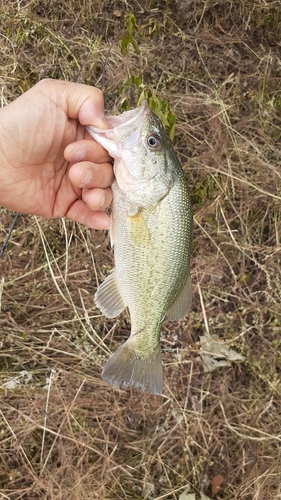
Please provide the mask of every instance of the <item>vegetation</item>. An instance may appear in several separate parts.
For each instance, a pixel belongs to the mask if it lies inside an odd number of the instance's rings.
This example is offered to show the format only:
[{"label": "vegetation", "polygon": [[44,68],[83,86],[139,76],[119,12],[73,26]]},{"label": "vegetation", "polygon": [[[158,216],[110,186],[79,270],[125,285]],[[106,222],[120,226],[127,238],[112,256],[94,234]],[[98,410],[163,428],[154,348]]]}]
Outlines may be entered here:
[{"label": "vegetation", "polygon": [[[116,499],[177,500],[183,493],[223,500],[268,500],[281,498],[281,387],[280,383],[281,361],[281,275],[280,271],[281,219],[281,57],[281,13],[279,0],[143,0],[17,0],[2,0],[0,7],[0,48],[1,52],[0,95],[3,107],[44,77],[59,78],[97,86],[104,91],[107,111],[112,114],[135,106],[146,97],[162,117],[174,141],[174,147],[183,166],[193,202],[195,229],[192,263],[193,303],[190,314],[181,322],[164,322],[162,341],[165,376],[164,396],[151,396],[132,389],[114,390],[101,381],[100,372],[107,358],[129,335],[129,321],[126,313],[114,320],[106,320],[93,305],[94,291],[114,263],[106,235],[64,220],[46,220],[20,215],[0,264],[1,272],[0,397],[0,497],[11,500],[63,500]],[[244,357],[244,362],[231,362],[212,372],[206,372],[200,354],[200,336],[211,335]],[[4,242],[14,215],[2,208],[0,230]],[[224,483],[215,486],[219,474]]]}]

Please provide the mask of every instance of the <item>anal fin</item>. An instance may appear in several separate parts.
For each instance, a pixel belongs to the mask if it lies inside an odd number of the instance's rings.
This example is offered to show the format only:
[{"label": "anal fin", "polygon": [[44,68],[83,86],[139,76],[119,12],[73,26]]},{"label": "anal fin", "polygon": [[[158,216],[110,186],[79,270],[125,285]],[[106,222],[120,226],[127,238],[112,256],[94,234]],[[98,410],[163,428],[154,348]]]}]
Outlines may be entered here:
[{"label": "anal fin", "polygon": [[174,302],[170,307],[166,313],[167,318],[171,321],[182,319],[188,312],[190,308],[192,299],[192,295],[191,278],[189,273],[181,291],[177,298]]}]

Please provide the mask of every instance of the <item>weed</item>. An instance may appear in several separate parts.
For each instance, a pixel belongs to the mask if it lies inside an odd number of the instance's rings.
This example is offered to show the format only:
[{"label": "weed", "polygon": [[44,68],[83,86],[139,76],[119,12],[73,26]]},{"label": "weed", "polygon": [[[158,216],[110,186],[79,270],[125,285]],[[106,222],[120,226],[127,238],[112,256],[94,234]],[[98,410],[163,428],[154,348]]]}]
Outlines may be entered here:
[{"label": "weed", "polygon": [[156,95],[155,91],[147,89],[140,75],[136,76],[132,75],[124,81],[120,90],[120,94],[124,96],[121,102],[121,109],[124,111],[130,109],[130,104],[127,98],[128,91],[132,91],[134,96],[135,105],[139,106],[146,99],[151,109],[160,119],[164,125],[171,140],[174,138],[176,121],[176,115],[171,111],[169,103],[167,99],[162,99]]},{"label": "weed", "polygon": [[121,35],[119,43],[120,48],[122,55],[124,55],[128,54],[128,50],[130,44],[131,45],[136,53],[139,54],[140,50],[136,41],[133,35],[138,29],[138,28],[134,14],[129,14],[127,17],[127,22],[126,31],[125,33]]}]

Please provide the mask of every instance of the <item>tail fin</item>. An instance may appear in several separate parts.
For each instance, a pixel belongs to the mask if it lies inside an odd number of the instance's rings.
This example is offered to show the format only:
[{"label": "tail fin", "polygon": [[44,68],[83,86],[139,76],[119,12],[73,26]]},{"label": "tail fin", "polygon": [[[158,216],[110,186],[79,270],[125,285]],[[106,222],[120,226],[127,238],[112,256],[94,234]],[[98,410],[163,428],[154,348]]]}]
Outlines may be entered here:
[{"label": "tail fin", "polygon": [[130,339],[118,348],[105,365],[102,372],[102,379],[112,386],[123,388],[134,386],[140,389],[144,392],[146,390],[151,394],[161,394],[163,389],[163,375],[162,358],[160,349],[148,357],[140,357],[133,349],[129,347]]}]

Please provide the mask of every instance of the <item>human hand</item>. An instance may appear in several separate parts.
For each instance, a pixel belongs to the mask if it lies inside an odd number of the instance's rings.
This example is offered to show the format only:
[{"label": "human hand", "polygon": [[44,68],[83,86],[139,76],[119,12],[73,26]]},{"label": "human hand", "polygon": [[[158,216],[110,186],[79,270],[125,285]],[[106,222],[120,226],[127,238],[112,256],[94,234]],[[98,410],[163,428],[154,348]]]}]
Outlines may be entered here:
[{"label": "human hand", "polygon": [[47,79],[40,82],[10,104],[0,110],[0,205],[17,212],[43,216],[50,218],[65,217],[96,229],[109,228],[110,218],[102,211],[111,204],[112,195],[110,187],[113,181],[113,171],[110,157],[104,149],[91,139],[85,128],[86,125],[94,125],[100,128],[108,128],[104,114],[103,96],[100,90],[89,86],[56,80]]}]

